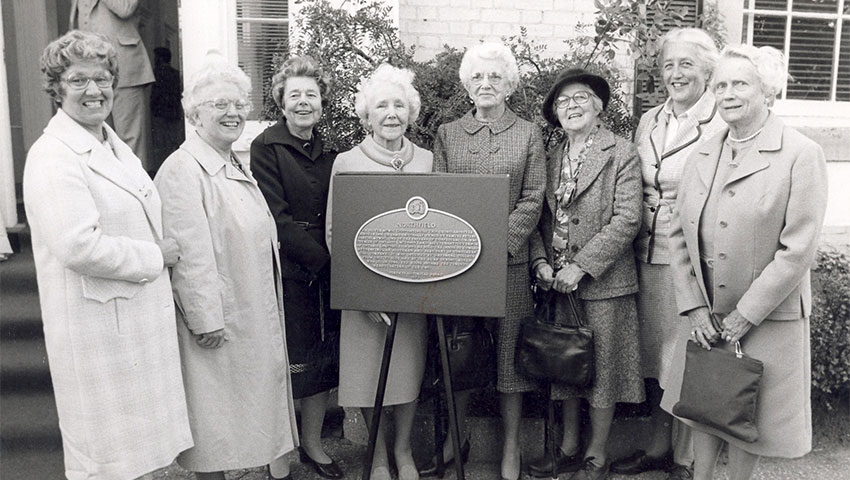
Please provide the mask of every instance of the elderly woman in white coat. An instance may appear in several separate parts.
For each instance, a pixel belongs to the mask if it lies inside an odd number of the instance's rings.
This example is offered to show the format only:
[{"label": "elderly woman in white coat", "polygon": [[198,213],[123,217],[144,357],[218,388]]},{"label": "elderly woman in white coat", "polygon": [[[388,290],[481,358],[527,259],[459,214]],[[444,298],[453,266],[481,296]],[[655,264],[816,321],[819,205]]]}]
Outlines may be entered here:
[{"label": "elderly woman in white coat", "polygon": [[760,437],[750,444],[700,423],[684,420],[693,430],[695,480],[712,480],[721,444],[728,443],[728,477],[732,480],[750,480],[760,456],[795,458],[810,452],[812,443],[810,337],[811,292],[810,269],[816,254],[827,201],[827,173],[824,153],[819,145],[783,123],[769,109],[786,82],[784,55],[774,48],[743,45],[724,48],[712,82],[719,113],[730,127],[702,144],[687,162],[672,222],[670,250],[678,310],[691,327],[678,338],[669,385],[660,405],[669,412],[678,400],[685,371],[685,346],[690,340],[705,348],[732,349],[739,340],[744,353],[763,362],[764,371],[759,388],[755,422]]},{"label": "elderly woman in white coat", "polygon": [[104,36],[74,30],[47,45],[40,62],[46,89],[59,109],[29,152],[24,173],[24,202],[31,231],[46,344],[65,454],[65,474],[69,480],[133,479],[170,464],[178,453],[193,446],[182,383],[171,286],[167,270],[181,254],[174,240],[163,237],[159,195],[135,155],[105,122],[111,111],[118,71],[115,50]]},{"label": "elderly woman in white coat", "polygon": [[669,470],[667,480],[689,479],[692,474],[693,452],[690,430],[659,407],[662,391],[667,385],[669,368],[679,330],[688,326],[679,319],[676,307],[669,261],[667,236],[685,161],[692,151],[723,128],[725,123],[716,111],[714,95],[707,88],[718,58],[718,52],[713,40],[705,31],[696,28],[672,29],[660,39],[658,63],[668,95],[666,102],[651,109],[642,116],[634,139],[640,158],[643,182],[642,223],[635,244],[639,283],[638,310],[642,373],[647,382],[647,396],[651,407],[651,440],[643,447],[612,463],[610,471],[621,474],[637,474],[652,470]]},{"label": "elderly woman in white coat", "polygon": [[195,130],[161,166],[155,181],[163,199],[163,223],[166,232],[182,246],[182,260],[173,270],[173,291],[178,310],[177,326],[190,419],[196,446],[180,455],[177,462],[203,480],[224,479],[223,471],[269,464],[274,478],[287,478],[290,470],[284,454],[296,448],[297,438],[285,339],[276,228],[265,201],[249,169],[239,161],[230,148],[243,131],[250,104],[247,97],[251,86],[245,73],[220,58],[212,57],[190,80],[184,92],[183,106],[189,121]]}]

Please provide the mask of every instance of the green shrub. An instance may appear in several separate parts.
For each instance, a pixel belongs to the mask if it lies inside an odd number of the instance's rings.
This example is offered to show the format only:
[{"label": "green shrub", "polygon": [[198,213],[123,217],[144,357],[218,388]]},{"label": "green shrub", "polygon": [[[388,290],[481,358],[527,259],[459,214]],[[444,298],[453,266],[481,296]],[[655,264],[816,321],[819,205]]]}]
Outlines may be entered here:
[{"label": "green shrub", "polygon": [[815,398],[822,400],[830,407],[837,400],[850,394],[850,258],[845,254],[832,250],[821,249],[817,256],[816,266],[813,271],[813,308],[811,320],[812,387]]}]

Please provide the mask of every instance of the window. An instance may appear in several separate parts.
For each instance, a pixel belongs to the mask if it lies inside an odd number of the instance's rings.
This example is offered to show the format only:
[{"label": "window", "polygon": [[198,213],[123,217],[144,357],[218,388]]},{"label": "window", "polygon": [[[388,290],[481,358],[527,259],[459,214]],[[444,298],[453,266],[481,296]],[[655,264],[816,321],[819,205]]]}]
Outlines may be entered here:
[{"label": "window", "polygon": [[787,54],[789,78],[781,100],[850,101],[850,0],[745,0],[742,41],[757,46],[771,45]]},{"label": "window", "polygon": [[274,107],[273,102],[268,94],[274,72],[275,59],[279,56],[286,56],[289,46],[288,32],[289,26],[289,0],[236,0],[236,39],[238,47],[238,65],[249,75],[253,88],[251,99],[254,107],[248,118],[252,120],[262,118],[265,110]]}]

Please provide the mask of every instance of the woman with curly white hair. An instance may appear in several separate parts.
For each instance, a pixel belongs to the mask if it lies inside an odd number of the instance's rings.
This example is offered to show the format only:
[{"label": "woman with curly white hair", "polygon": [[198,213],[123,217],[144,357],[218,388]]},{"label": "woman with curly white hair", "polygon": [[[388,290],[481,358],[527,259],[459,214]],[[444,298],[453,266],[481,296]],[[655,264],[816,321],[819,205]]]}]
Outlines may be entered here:
[{"label": "woman with curly white hair", "polygon": [[819,145],[785,124],[769,110],[786,81],[784,56],[774,48],[742,45],[724,48],[711,83],[719,113],[729,126],[693,152],[685,166],[669,237],[673,280],[679,314],[687,317],[690,328],[680,335],[674,358],[672,382],[662,398],[661,407],[672,413],[686,375],[685,352],[688,340],[704,348],[732,350],[738,341],[744,352],[764,363],[755,418],[759,439],[750,443],[698,422],[681,419],[693,429],[695,480],[711,480],[722,443],[728,443],[728,477],[733,480],[750,480],[761,456],[795,458],[811,451],[812,433],[810,393],[811,384],[810,341],[811,288],[810,269],[816,254],[827,198],[827,178],[824,152]]},{"label": "woman with curly white hair", "polygon": [[[409,141],[404,135],[408,127],[419,116],[420,98],[412,83],[414,76],[411,71],[382,63],[360,86],[355,98],[355,111],[369,134],[358,146],[338,156],[334,164],[331,185],[335,173],[357,171],[408,173],[424,173],[432,171],[432,154]],[[400,480],[417,480],[419,476],[411,454],[410,437],[425,361],[427,330],[424,315],[401,313],[398,318],[394,349],[392,354],[384,404],[393,407],[395,438],[393,452]],[[380,364],[390,316],[382,312],[342,311],[340,340],[339,405],[349,407],[361,407],[367,424],[371,424]],[[390,480],[389,464],[383,433],[379,430],[371,474],[372,480]],[[332,201],[329,197],[326,221],[327,246],[331,248]]]},{"label": "woman with curly white hair", "polygon": [[251,104],[247,98],[251,88],[247,75],[220,57],[212,57],[191,78],[182,98],[186,116],[194,129],[179,149],[166,159],[154,180],[161,195],[164,231],[181,245],[181,258],[172,271],[173,294],[177,307],[177,326],[190,423],[195,446],[179,455],[178,464],[195,473],[198,480],[224,480],[224,471],[270,464],[274,475],[289,474],[284,454],[296,448],[297,438],[287,353],[276,227],[266,203],[250,171],[240,161],[231,149],[243,130]]}]

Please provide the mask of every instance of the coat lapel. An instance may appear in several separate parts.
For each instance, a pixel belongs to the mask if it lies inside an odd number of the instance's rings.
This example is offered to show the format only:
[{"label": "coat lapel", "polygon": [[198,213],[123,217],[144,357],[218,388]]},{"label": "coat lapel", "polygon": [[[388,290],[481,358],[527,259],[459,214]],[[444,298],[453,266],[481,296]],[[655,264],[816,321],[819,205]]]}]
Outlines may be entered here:
[{"label": "coat lapel", "polygon": [[577,182],[574,198],[578,198],[590,185],[611,160],[611,155],[606,151],[615,146],[616,140],[613,133],[601,126],[595,137],[592,145],[588,151]]},{"label": "coat lapel", "polygon": [[769,114],[763,130],[756,140],[754,145],[747,151],[741,159],[737,168],[729,177],[726,184],[732,183],[755,173],[768,167],[769,163],[768,159],[761,152],[776,151],[780,149],[782,144],[782,139],[783,125],[774,114]]},{"label": "coat lapel", "polygon": [[567,141],[561,141],[555,148],[550,151],[547,163],[547,178],[548,186],[545,197],[551,212],[557,212],[557,201],[554,193],[558,188],[560,183],[563,164],[564,148]]},{"label": "coat lapel", "polygon": [[654,125],[652,126],[649,137],[651,147],[655,157],[656,162],[660,162],[663,152],[667,127],[667,123],[666,114],[663,107],[656,112]]},{"label": "coat lapel", "polygon": [[686,148],[701,138],[703,126],[711,121],[717,113],[714,95],[706,91],[693,107],[687,117],[682,119],[675,137],[670,148],[663,152],[662,159],[673,155]]}]

